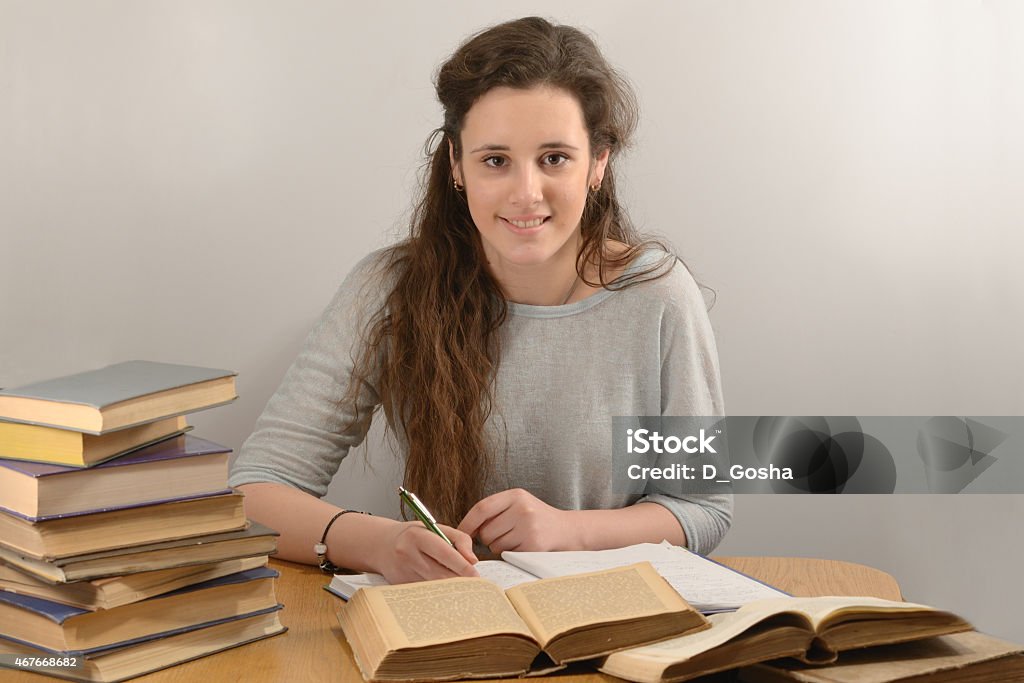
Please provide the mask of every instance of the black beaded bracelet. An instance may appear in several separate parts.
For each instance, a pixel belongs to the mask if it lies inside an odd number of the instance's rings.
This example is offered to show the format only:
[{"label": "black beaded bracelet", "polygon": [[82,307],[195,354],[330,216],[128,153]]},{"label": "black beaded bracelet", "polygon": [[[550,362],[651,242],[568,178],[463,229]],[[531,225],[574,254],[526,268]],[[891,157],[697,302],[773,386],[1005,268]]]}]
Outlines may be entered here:
[{"label": "black beaded bracelet", "polygon": [[330,562],[327,557],[328,547],[327,549],[326,540],[329,530],[336,520],[345,514],[350,513],[357,513],[370,515],[370,513],[350,509],[346,509],[338,512],[329,520],[324,530],[320,542],[314,545],[314,551],[317,556],[319,567],[324,573],[335,574],[343,571],[343,568],[337,566]]}]

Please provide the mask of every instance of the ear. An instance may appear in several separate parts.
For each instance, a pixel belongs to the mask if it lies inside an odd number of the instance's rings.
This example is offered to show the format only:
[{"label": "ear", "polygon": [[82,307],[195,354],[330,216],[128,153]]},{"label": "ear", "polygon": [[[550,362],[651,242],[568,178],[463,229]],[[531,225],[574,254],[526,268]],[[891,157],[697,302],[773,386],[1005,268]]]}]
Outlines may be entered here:
[{"label": "ear", "polygon": [[464,186],[464,183],[460,177],[461,173],[461,169],[458,166],[454,156],[454,148],[451,140],[448,139],[450,165],[452,172],[453,180],[459,184]]},{"label": "ear", "polygon": [[599,153],[595,159],[592,173],[590,183],[592,185],[596,184],[600,185],[603,181],[605,172],[610,156],[610,148],[606,148],[601,152]]}]

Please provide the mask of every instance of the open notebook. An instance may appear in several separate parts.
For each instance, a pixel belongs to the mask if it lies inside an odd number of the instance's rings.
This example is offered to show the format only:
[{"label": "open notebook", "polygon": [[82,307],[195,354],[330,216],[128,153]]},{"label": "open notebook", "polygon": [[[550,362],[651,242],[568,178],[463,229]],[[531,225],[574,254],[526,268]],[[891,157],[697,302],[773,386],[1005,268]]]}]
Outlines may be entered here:
[{"label": "open notebook", "polygon": [[[783,597],[787,594],[731,569],[680,547],[664,542],[660,544],[644,543],[619,549],[596,551],[528,552],[504,551],[501,561],[482,561],[476,566],[481,576],[504,588],[539,579],[566,576],[624,566],[645,561],[650,562],[658,573],[694,608],[705,614],[734,610],[745,604],[762,599]],[[379,574],[335,575],[326,590],[348,600],[361,587],[388,584]]]}]

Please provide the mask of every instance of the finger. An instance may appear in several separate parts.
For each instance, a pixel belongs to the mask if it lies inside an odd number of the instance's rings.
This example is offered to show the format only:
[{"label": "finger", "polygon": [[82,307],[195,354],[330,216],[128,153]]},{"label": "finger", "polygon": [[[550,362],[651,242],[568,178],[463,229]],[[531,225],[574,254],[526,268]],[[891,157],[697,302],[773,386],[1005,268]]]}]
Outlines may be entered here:
[{"label": "finger", "polygon": [[504,536],[516,528],[520,516],[512,509],[506,509],[497,515],[485,521],[478,530],[476,535],[478,539],[489,547],[494,552],[498,552],[493,545],[498,539]]},{"label": "finger", "polygon": [[471,565],[475,565],[479,560],[473,551],[473,539],[467,534],[455,528],[443,526],[441,528],[452,542],[455,548]]},{"label": "finger", "polygon": [[437,535],[428,532],[432,538],[426,539],[421,547],[426,559],[430,559],[442,569],[442,576],[479,576],[477,570],[464,555],[453,546],[447,543]]},{"label": "finger", "polygon": [[473,565],[466,563],[465,565],[466,569],[465,573],[458,573],[452,570],[452,568],[444,564],[433,557],[424,556],[423,561],[423,566],[420,571],[421,575],[421,580],[429,580],[460,577],[473,577],[480,576]]},{"label": "finger", "polygon": [[499,555],[506,550],[513,551],[520,549],[522,542],[521,535],[516,533],[514,526],[505,533],[500,535],[488,544],[488,548],[494,553]]},{"label": "finger", "polygon": [[506,490],[487,497],[476,503],[469,511],[460,523],[457,528],[471,537],[477,537],[480,527],[488,521],[508,508],[514,501],[515,497],[512,491]]}]

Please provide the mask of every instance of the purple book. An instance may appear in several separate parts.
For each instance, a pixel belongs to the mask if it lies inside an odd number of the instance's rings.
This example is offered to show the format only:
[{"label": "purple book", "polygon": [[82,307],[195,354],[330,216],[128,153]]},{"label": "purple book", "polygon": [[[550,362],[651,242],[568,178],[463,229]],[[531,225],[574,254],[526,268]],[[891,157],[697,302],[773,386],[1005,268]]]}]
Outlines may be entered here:
[{"label": "purple book", "polygon": [[[199,497],[227,492],[227,456],[232,449],[186,433],[87,468],[0,458],[0,510],[33,522],[43,520]],[[192,467],[183,460],[218,455],[223,457],[204,459],[204,466],[210,470],[207,482],[196,482],[173,476],[179,467]],[[74,484],[69,495],[68,485],[72,480]],[[199,460],[192,460],[196,467],[200,466]],[[156,493],[147,495],[147,489]],[[26,495],[26,489],[35,493]]]}]

